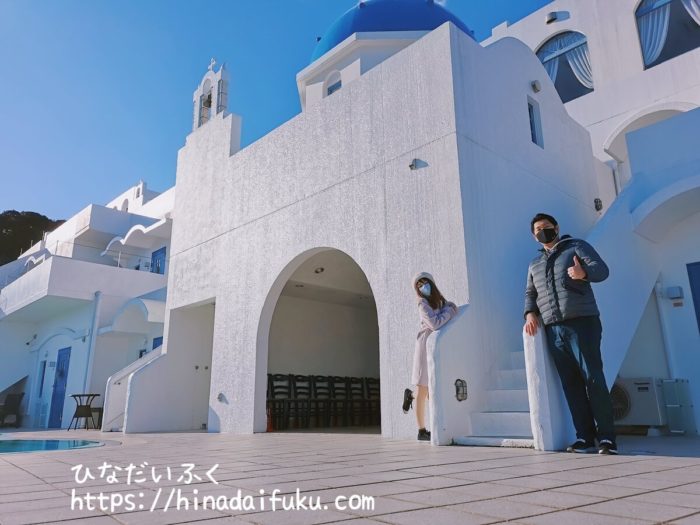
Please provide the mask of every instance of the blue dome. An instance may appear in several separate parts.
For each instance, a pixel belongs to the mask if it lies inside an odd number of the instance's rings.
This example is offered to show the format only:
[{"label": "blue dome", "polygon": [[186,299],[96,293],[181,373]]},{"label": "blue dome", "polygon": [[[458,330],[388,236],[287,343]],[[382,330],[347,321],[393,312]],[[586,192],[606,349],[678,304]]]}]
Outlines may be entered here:
[{"label": "blue dome", "polygon": [[467,34],[473,37],[472,33],[466,25],[457,17],[441,5],[431,0],[363,0],[345,13],[333,24],[319,41],[312,55],[311,61],[314,61],[356,32],[407,31],[431,31],[449,20]]}]

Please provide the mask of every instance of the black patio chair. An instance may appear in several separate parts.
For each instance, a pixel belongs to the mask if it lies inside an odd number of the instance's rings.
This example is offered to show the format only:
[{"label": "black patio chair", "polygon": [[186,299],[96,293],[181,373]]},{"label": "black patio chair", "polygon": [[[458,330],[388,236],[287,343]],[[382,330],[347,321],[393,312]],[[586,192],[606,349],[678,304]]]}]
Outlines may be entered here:
[{"label": "black patio chair", "polygon": [[310,424],[310,420],[312,392],[312,380],[311,376],[301,375],[292,375],[292,396],[289,406],[289,416],[290,420],[293,424],[294,428],[309,428]]},{"label": "black patio chair", "polygon": [[381,413],[380,390],[380,380],[376,378],[367,377],[369,378],[365,378],[365,384],[367,400],[369,425],[377,425],[381,424]]},{"label": "black patio chair", "polygon": [[20,405],[25,394],[23,392],[18,394],[8,394],[5,399],[4,404],[0,406],[0,426],[4,426],[6,417],[9,416],[14,416],[15,419],[14,424],[17,429],[21,426],[21,420]]},{"label": "black patio chair", "polygon": [[331,389],[331,397],[330,406],[333,426],[348,426],[350,399],[348,384],[348,377],[334,376],[329,377]]},{"label": "black patio chair", "polygon": [[348,419],[350,425],[366,425],[369,411],[365,390],[364,380],[359,377],[348,377],[348,393],[349,397],[348,408]]},{"label": "black patio chair", "polygon": [[291,376],[288,374],[268,374],[268,395],[267,406],[270,411],[274,430],[284,430],[288,428],[289,424],[289,409],[292,396],[291,381]]},{"label": "black patio chair", "polygon": [[332,396],[330,380],[328,376],[320,375],[314,375],[312,378],[312,395],[310,405],[310,418],[313,419],[315,427],[330,427],[331,423],[331,400]]}]

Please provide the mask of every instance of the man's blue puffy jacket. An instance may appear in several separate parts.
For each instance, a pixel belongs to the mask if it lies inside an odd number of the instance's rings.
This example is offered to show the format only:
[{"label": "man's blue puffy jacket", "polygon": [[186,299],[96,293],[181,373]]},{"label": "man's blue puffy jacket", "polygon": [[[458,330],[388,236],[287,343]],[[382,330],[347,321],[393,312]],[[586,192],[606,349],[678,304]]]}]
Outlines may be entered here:
[{"label": "man's blue puffy jacket", "polygon": [[[604,281],[610,273],[608,267],[591,245],[582,240],[564,236],[550,251],[542,249],[541,254],[530,263],[528,271],[524,313],[532,312],[541,316],[545,325],[552,324],[579,317],[600,315],[590,283]],[[574,266],[574,255],[577,255],[586,274],[586,278],[582,280],[571,279],[568,274],[568,268]]]}]

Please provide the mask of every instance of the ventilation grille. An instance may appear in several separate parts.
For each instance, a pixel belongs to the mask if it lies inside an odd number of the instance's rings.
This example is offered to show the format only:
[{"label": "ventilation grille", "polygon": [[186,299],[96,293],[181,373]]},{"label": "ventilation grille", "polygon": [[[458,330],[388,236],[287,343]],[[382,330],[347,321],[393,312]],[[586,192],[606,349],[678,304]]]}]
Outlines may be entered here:
[{"label": "ventilation grille", "polygon": [[618,383],[616,383],[611,390],[611,398],[613,409],[614,420],[617,421],[623,419],[629,415],[631,408],[631,402],[630,397],[626,389]]}]

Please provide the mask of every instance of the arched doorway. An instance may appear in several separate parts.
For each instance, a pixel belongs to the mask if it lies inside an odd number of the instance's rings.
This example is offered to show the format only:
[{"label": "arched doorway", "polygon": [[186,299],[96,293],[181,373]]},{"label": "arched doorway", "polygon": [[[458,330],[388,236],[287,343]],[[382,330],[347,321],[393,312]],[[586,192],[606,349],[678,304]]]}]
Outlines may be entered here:
[{"label": "arched doorway", "polygon": [[350,256],[337,249],[323,248],[309,251],[293,260],[279,276],[267,299],[259,327],[258,356],[262,352],[267,355],[265,408],[267,431],[380,432],[379,361],[379,333],[376,305],[371,287],[362,269]]}]

